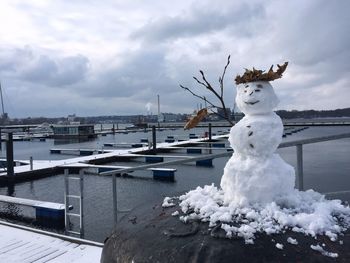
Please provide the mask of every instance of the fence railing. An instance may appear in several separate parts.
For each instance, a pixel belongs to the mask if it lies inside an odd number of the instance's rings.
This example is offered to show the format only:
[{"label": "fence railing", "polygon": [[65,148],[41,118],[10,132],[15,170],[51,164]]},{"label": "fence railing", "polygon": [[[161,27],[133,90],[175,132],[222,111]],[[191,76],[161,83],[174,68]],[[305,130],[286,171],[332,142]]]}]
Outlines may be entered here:
[{"label": "fence railing", "polygon": [[334,140],[336,140],[346,138],[350,138],[350,133],[345,133],[341,134],[327,136],[317,137],[308,139],[296,140],[297,141],[284,142],[279,145],[279,148],[283,148],[295,146],[296,147],[297,163],[297,167],[296,172],[298,180],[298,189],[300,190],[304,190],[303,169],[303,145],[329,141]]},{"label": "fence railing", "polygon": [[[132,171],[139,170],[144,170],[150,168],[154,168],[162,166],[171,165],[175,165],[187,163],[202,160],[211,159],[230,156],[232,155],[232,151],[214,154],[202,155],[198,157],[188,158],[169,161],[151,164],[144,165],[111,171],[103,172],[99,175],[112,175],[113,195],[113,203],[114,219],[115,225],[117,222],[117,214],[118,210],[117,203],[117,194],[116,175]],[[292,141],[288,142],[284,142],[280,144],[278,148],[296,147],[297,167],[296,172],[298,183],[298,190],[304,190],[303,167],[303,145],[329,141],[341,139],[346,138],[350,138],[350,133],[344,133],[342,134],[332,135]]]}]

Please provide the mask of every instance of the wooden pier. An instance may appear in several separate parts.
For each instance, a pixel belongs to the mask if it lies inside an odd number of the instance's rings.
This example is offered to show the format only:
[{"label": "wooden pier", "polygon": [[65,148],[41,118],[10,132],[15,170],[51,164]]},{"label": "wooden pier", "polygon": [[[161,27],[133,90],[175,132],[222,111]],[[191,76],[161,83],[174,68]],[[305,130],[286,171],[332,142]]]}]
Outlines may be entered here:
[{"label": "wooden pier", "polygon": [[103,244],[91,241],[75,238],[73,238],[57,234],[0,221],[0,262],[13,263],[21,262],[22,263],[32,262],[39,263],[47,262],[54,263],[70,262],[83,263],[90,263],[100,262],[100,258]]}]

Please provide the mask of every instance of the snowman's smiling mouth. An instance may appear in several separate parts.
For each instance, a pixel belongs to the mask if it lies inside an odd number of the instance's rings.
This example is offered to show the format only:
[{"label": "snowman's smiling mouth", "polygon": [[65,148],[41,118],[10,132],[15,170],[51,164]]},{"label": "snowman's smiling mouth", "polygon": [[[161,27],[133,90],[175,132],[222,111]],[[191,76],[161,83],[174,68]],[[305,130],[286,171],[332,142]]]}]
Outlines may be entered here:
[{"label": "snowman's smiling mouth", "polygon": [[251,102],[243,102],[249,105],[253,105],[259,102],[259,100]]}]

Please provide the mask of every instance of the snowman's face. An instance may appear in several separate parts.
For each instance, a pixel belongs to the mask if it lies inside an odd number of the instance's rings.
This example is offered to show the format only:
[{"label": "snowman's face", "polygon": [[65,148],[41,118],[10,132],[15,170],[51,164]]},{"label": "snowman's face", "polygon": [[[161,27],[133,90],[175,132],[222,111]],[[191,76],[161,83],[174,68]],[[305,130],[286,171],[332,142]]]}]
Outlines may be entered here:
[{"label": "snowman's face", "polygon": [[278,105],[278,99],[270,83],[266,81],[258,81],[254,82],[239,84],[237,87],[236,103],[242,112],[247,115],[264,114],[272,112],[274,108]]}]

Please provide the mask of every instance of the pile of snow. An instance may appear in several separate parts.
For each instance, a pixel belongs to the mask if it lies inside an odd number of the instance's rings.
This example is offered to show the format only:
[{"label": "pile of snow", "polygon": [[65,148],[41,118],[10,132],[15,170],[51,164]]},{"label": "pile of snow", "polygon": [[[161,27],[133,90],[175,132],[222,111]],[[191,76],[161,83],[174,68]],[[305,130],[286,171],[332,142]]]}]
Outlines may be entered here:
[{"label": "pile of snow", "polygon": [[337,258],[338,256],[338,254],[336,253],[329,252],[325,250],[319,245],[313,245],[309,246],[312,247],[310,248],[321,253],[322,255],[334,258]]},{"label": "pile of snow", "polygon": [[282,250],[284,246],[283,245],[283,244],[278,243],[274,246],[277,246],[275,247]]},{"label": "pile of snow", "polygon": [[172,202],[172,198],[168,197],[165,197],[164,201],[163,199],[162,207],[167,208],[167,207],[171,207],[175,206],[175,203]]},{"label": "pile of snow", "polygon": [[287,240],[287,242],[294,245],[298,245],[298,241],[297,240],[290,237],[288,237]]},{"label": "pile of snow", "polygon": [[[350,207],[342,205],[340,200],[328,200],[322,195],[312,190],[304,192],[295,190],[290,194],[268,204],[239,205],[233,202],[229,204],[224,204],[224,194],[223,190],[219,189],[212,184],[197,188],[179,197],[180,202],[179,205],[183,214],[179,217],[183,222],[187,222],[191,220],[198,220],[209,223],[209,227],[213,227],[221,224],[221,228],[225,231],[228,238],[236,236],[242,237],[248,245],[253,243],[257,233],[274,234],[283,232],[287,230],[315,237],[318,235],[327,235],[331,241],[336,241],[339,235],[350,226]],[[296,239],[288,238],[287,242],[293,244],[297,244]],[[168,198],[163,202],[167,204],[172,201]]]}]

